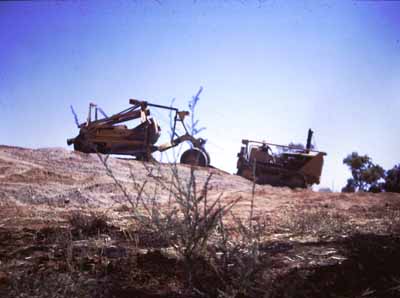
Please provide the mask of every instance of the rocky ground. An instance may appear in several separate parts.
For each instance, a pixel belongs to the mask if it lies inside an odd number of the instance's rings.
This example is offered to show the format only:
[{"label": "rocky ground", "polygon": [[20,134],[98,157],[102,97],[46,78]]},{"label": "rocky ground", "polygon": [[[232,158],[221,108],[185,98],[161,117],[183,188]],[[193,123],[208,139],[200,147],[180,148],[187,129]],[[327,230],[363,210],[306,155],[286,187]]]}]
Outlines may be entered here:
[{"label": "rocky ground", "polygon": [[[159,165],[124,159],[78,153],[59,148],[33,149],[0,146],[0,297],[318,297],[400,297],[400,195],[391,193],[374,194],[366,193],[347,194],[337,193],[325,193],[267,186],[255,186],[249,181],[216,169],[196,169],[192,177],[190,167],[184,166]],[[238,201],[224,220],[227,227],[252,221],[261,229],[257,233],[257,263],[251,263],[245,249],[239,253],[244,258],[227,264],[237,268],[245,261],[255,266],[256,270],[241,285],[240,273],[229,267],[221,274],[219,260],[215,264],[204,259],[191,262],[192,271],[188,270],[184,257],[159,233],[147,230],[139,230],[133,214],[146,211],[135,205],[140,191],[150,205],[164,211],[174,206],[174,196],[168,188],[170,179],[177,176],[183,186],[194,176],[199,191],[211,175],[208,185],[208,205],[219,199],[221,204]],[[211,239],[206,250],[216,250]],[[187,274],[194,271],[189,288]]]}]

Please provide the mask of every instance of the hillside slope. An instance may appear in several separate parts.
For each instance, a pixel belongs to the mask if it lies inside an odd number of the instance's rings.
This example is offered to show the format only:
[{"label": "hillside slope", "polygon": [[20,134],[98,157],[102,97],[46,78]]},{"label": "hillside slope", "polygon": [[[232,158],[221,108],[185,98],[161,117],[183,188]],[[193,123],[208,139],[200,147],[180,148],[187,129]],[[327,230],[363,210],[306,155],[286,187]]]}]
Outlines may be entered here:
[{"label": "hillside slope", "polygon": [[[97,155],[89,155],[58,148],[34,149],[0,146],[0,294],[15,298],[17,294],[41,297],[142,297],[186,297],[181,291],[182,283],[178,267],[178,273],[170,272],[165,276],[155,269],[149,273],[146,265],[166,261],[163,256],[158,256],[156,262],[149,252],[150,247],[135,243],[145,249],[144,255],[135,250],[136,257],[148,260],[137,270],[150,274],[156,285],[149,282],[129,280],[133,271],[125,272],[132,244],[123,235],[131,226],[130,200],[135,200],[138,188],[144,185],[145,194],[158,200],[161,206],[166,206],[172,198],[169,191],[159,183],[162,179],[167,187],[174,170],[184,185],[190,178],[190,168],[184,165],[152,164],[126,159],[108,158],[107,163],[113,178]],[[237,218],[248,219],[251,203],[254,198],[253,220],[262,221],[266,231],[264,241],[265,248],[263,252],[268,260],[264,283],[271,297],[340,297],[353,297],[371,289],[367,297],[399,297],[400,293],[389,289],[397,286],[398,270],[390,265],[396,262],[400,263],[400,242],[398,237],[400,230],[400,195],[391,193],[372,194],[368,193],[343,194],[339,193],[320,193],[309,190],[297,190],[255,185],[254,192],[252,183],[240,177],[215,169],[196,168],[194,174],[199,190],[211,174],[208,190],[210,203],[220,196],[223,203],[238,200],[232,211]],[[60,245],[58,235],[64,235],[65,229],[72,225],[71,216],[77,212],[88,214],[100,213],[106,216],[109,229],[104,232],[111,240],[100,242],[99,235],[91,235],[89,239],[69,237],[69,246]],[[103,266],[104,258],[118,270],[98,277],[98,271],[71,269],[71,262],[79,260],[79,266]],[[84,259],[80,254],[67,257],[66,251],[82,250],[83,240],[86,248],[94,245],[102,251],[100,260],[98,250],[88,250]],[[64,288],[66,294],[47,295],[45,289]],[[111,247],[118,257],[102,253]],[[98,292],[100,279],[102,283],[102,295]],[[117,283],[121,293],[114,288]],[[41,286],[43,279],[49,281]]]},{"label": "hillside slope", "polygon": [[[123,200],[123,196],[119,188],[109,176],[104,166],[95,154],[90,155],[58,148],[30,149],[5,146],[0,146],[0,196],[2,203],[6,202],[31,205],[49,204],[53,206],[64,206],[64,201],[69,200],[72,206],[108,207]],[[366,193],[345,194],[341,193],[321,193],[310,190],[291,189],[257,185],[255,191],[255,207],[259,212],[275,213],[294,208],[305,209],[322,206],[327,209],[331,208],[342,212],[365,210],[397,205],[399,201],[399,194],[387,193],[378,194]],[[106,161],[112,172],[128,191],[134,194],[136,190],[132,185],[134,181],[140,184],[147,180],[147,186],[151,189],[155,188],[156,180],[151,178],[150,171],[162,173],[166,178],[171,172],[171,166],[167,164],[155,165],[127,159],[120,159],[111,157]],[[210,196],[216,196],[222,194],[224,198],[231,199],[242,195],[243,199],[236,207],[240,209],[247,204],[251,196],[252,183],[240,177],[215,169],[196,168],[195,175],[201,186],[210,174],[212,175],[210,182]],[[181,179],[188,179],[190,169],[184,165],[177,165],[177,170]],[[164,200],[169,194],[160,188],[157,196]]]}]

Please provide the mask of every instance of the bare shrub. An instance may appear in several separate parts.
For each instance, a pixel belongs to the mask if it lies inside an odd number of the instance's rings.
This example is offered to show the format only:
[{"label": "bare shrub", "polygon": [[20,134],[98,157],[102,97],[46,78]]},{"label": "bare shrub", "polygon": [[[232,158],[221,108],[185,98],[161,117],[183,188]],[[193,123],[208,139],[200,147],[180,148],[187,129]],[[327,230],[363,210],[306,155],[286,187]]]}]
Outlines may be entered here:
[{"label": "bare shrub", "polygon": [[[178,167],[174,164],[170,166],[168,171],[162,171],[161,166],[145,164],[149,179],[153,179],[155,187],[151,190],[146,188],[147,182],[137,183],[132,172],[131,177],[137,194],[129,194],[124,187],[117,179],[107,164],[107,159],[100,159],[105,164],[108,174],[114,179],[132,208],[132,218],[139,238],[144,235],[155,237],[156,242],[162,243],[173,248],[181,260],[184,268],[188,293],[209,297],[234,297],[263,294],[255,278],[262,268],[262,254],[260,249],[265,229],[265,222],[254,217],[254,203],[255,183],[252,190],[253,195],[248,219],[243,220],[235,216],[231,210],[243,197],[222,201],[223,193],[213,198],[209,197],[210,184],[212,173],[208,175],[203,183],[199,185],[195,167],[191,167],[189,174],[184,178],[179,173]],[[169,194],[167,201],[161,202],[161,191]]]},{"label": "bare shrub", "polygon": [[[195,168],[191,167],[188,181],[184,181],[178,174],[178,168],[174,165],[171,169],[172,173],[172,180],[167,180],[163,176],[150,171],[150,175],[163,189],[168,190],[174,199],[174,206],[169,202],[165,213],[160,217],[153,217],[153,222],[156,230],[163,231],[164,235],[168,235],[169,242],[183,258],[189,281],[189,286],[198,294],[232,298],[250,294],[259,295],[264,293],[258,286],[255,277],[262,268],[261,250],[262,237],[265,233],[267,223],[259,217],[254,217],[254,204],[255,184],[253,184],[251,205],[248,218],[243,220],[235,216],[231,209],[242,197],[230,201],[222,205],[222,193],[215,200],[209,200],[208,195],[212,174],[208,175],[203,185],[198,188],[195,173]],[[196,276],[205,272],[198,267],[204,267],[204,262],[218,284],[215,289],[206,289],[196,282]],[[160,222],[160,218],[167,220]]]},{"label": "bare shrub", "polygon": [[68,221],[71,227],[72,233],[80,238],[94,236],[108,231],[110,227],[108,223],[108,219],[106,215],[102,213],[98,213],[92,212],[87,214],[79,211],[75,211],[68,217]]},{"label": "bare shrub", "polygon": [[263,218],[259,216],[254,216],[254,207],[255,183],[253,180],[252,194],[249,214],[246,219],[242,219],[231,212],[230,214],[233,224],[227,226],[221,216],[219,220],[218,230],[221,236],[216,239],[215,245],[221,257],[217,260],[218,264],[217,269],[224,282],[224,289],[219,289],[219,297],[227,298],[263,296],[267,292],[261,288],[256,276],[264,269],[265,265],[261,248],[267,228],[267,221]]},{"label": "bare shrub", "polygon": [[[170,192],[173,197],[173,204],[169,202],[167,208],[153,208],[155,205],[148,205],[142,200],[143,205],[150,219],[149,225],[155,230],[163,234],[171,245],[179,255],[183,258],[189,289],[193,289],[193,279],[200,263],[213,258],[208,249],[207,249],[211,239],[215,237],[220,218],[224,217],[241,198],[229,201],[223,205],[221,203],[222,193],[215,199],[209,201],[208,194],[212,174],[208,175],[203,185],[199,187],[196,180],[195,168],[191,167],[188,181],[185,181],[180,177],[176,166],[171,166],[171,179],[167,180],[161,175],[157,175],[149,171],[149,176],[155,180],[161,188]],[[149,201],[154,204],[157,200],[153,199]],[[213,269],[207,264],[208,270]]]}]

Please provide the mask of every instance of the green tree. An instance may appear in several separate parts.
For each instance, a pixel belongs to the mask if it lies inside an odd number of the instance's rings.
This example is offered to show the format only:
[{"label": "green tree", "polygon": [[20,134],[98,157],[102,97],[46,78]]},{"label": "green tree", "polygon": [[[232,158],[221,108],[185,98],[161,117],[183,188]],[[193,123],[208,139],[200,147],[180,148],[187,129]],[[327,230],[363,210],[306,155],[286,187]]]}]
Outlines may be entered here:
[{"label": "green tree", "polygon": [[347,182],[346,186],[342,188],[342,192],[355,192],[356,190],[356,188],[355,183],[353,178],[349,178],[347,181]]},{"label": "green tree", "polygon": [[349,178],[346,185],[342,190],[344,192],[366,191],[373,192],[380,192],[384,189],[384,185],[383,180],[385,177],[385,173],[384,169],[380,166],[372,162],[371,158],[367,155],[360,155],[356,152],[353,152],[346,157],[343,161],[349,168],[353,178]]},{"label": "green tree", "polygon": [[390,192],[395,192],[400,193],[400,163],[399,165],[395,165],[392,169],[388,170],[386,174],[386,180],[384,186],[385,191]]}]

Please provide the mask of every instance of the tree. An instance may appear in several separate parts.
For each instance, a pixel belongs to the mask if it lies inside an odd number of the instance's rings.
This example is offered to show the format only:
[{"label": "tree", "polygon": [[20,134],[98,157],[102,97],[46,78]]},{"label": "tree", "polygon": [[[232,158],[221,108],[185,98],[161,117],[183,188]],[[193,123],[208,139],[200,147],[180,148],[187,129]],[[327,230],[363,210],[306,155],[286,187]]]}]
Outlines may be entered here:
[{"label": "tree", "polygon": [[356,188],[355,183],[353,178],[349,178],[347,181],[347,182],[346,186],[342,188],[342,192],[355,192],[356,190]]},{"label": "tree", "polygon": [[396,165],[391,169],[387,171],[386,176],[386,181],[384,185],[384,187],[385,191],[390,192],[396,192],[400,193],[400,164],[399,164],[397,165]]},{"label": "tree", "polygon": [[360,155],[356,152],[353,152],[346,157],[343,161],[351,170],[352,178],[348,178],[347,185],[341,190],[344,192],[366,191],[373,192],[380,192],[384,189],[384,185],[383,181],[385,177],[385,173],[384,169],[380,166],[372,162],[371,158],[367,155]]}]

